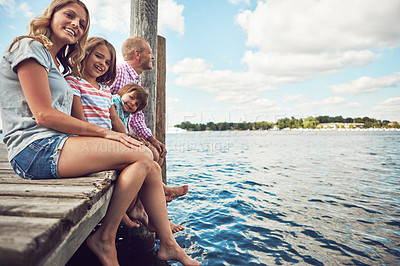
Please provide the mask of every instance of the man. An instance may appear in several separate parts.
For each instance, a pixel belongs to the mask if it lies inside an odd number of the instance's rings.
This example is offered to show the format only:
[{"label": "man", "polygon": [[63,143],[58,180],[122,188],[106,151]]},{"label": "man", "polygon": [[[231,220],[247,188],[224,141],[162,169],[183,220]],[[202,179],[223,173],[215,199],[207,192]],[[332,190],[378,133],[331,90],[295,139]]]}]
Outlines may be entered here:
[{"label": "man", "polygon": [[[140,37],[132,37],[125,40],[122,46],[122,54],[125,62],[117,66],[117,76],[111,88],[111,92],[114,94],[125,85],[130,83],[134,83],[141,85],[139,76],[143,71],[153,69],[152,61],[155,58],[152,52],[152,50],[147,40]],[[153,136],[151,130],[146,126],[143,112],[141,111],[131,115],[128,122],[128,131],[133,132],[139,137],[143,138],[150,142],[157,150],[159,154],[159,159],[156,161],[161,165],[167,153],[165,146]]]},{"label": "man", "polygon": [[[152,52],[152,50],[147,40],[140,37],[130,37],[124,41],[121,51],[125,62],[117,65],[117,76],[111,88],[111,92],[114,94],[124,86],[130,83],[135,83],[141,86],[139,75],[146,70],[151,70],[153,67],[152,62],[155,58]],[[130,115],[128,122],[128,131],[133,132],[139,137],[147,140],[154,146],[158,153],[158,155],[154,153],[154,150],[152,149],[156,162],[160,165],[162,164],[167,152],[164,144],[158,141],[152,134],[151,130],[146,126],[143,112],[139,111]],[[127,219],[127,215],[123,218],[122,222],[129,227],[136,227],[143,223],[148,226],[148,217],[139,199],[135,205],[130,207],[127,213],[131,219]],[[185,195],[188,191],[188,186],[186,185],[179,187],[170,187],[164,184],[164,189],[167,201],[171,201],[173,198]],[[171,230],[174,233],[184,230],[184,227],[170,222]]]}]

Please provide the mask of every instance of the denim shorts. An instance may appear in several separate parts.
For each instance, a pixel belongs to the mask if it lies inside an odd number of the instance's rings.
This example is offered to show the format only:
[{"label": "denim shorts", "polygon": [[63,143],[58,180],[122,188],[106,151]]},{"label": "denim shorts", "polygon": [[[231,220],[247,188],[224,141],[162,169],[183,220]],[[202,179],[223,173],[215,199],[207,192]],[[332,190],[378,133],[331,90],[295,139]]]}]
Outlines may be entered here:
[{"label": "denim shorts", "polygon": [[59,136],[55,136],[41,139],[35,141],[29,145],[14,157],[11,161],[11,165],[16,173],[23,178],[28,179],[50,179],[59,178],[57,166],[58,166],[58,161],[61,150],[65,142],[69,136],[67,135],[63,135]]}]

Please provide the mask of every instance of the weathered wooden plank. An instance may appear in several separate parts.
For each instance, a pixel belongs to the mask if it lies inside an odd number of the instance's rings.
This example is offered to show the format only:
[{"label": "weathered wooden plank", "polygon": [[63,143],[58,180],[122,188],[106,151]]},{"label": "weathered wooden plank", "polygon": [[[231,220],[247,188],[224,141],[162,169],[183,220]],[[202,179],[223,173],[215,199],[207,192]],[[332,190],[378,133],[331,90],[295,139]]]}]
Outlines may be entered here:
[{"label": "weathered wooden plank", "polygon": [[21,178],[15,174],[5,156],[5,146],[0,144],[0,154],[1,158],[0,167],[0,265],[64,265],[70,258],[105,214],[113,189],[113,182],[118,176],[116,171],[108,171],[92,174],[86,177],[39,180],[29,180]]},{"label": "weathered wooden plank", "polygon": [[0,196],[8,196],[31,197],[41,197],[64,198],[85,198],[90,197],[98,193],[98,189],[92,186],[76,186],[40,184],[9,184],[0,186]]},{"label": "weathered wooden plank", "polygon": [[0,216],[0,265],[37,265],[41,257],[44,257],[49,250],[60,241],[63,230],[63,223],[58,219],[34,218],[26,219],[25,217],[5,216]]},{"label": "weathered wooden plank", "polygon": [[42,259],[39,265],[65,265],[72,256],[87,237],[90,233],[101,220],[104,216],[108,207],[113,191],[113,187],[111,187],[103,197],[93,205],[93,207],[89,210],[84,218],[77,224],[73,227],[71,229],[67,235],[63,237],[63,240],[49,252],[47,256]]},{"label": "weathered wooden plank", "polygon": [[[8,174],[0,175],[0,184],[31,184],[50,185],[85,186],[92,185],[99,189],[111,185],[109,184],[118,177],[116,171],[106,171],[93,174],[86,177],[68,178],[53,179],[35,180],[24,179],[15,174],[11,167]],[[1,174],[1,168],[0,171]]]},{"label": "weathered wooden plank", "polygon": [[[157,85],[156,90],[157,94],[156,101],[156,126],[155,137],[161,142],[165,144],[166,118],[165,120],[166,100],[165,88],[166,80],[166,40],[161,36],[157,36]],[[162,178],[164,183],[167,183],[166,168],[166,158],[161,166],[162,172]]]},{"label": "weathered wooden plank", "polygon": [[64,198],[54,198],[32,197],[32,198],[8,196],[1,196],[0,215],[27,217],[56,218],[60,219],[66,222],[73,225],[80,221],[85,215],[90,205],[90,201],[86,198],[82,199]]},{"label": "weathered wooden plank", "polygon": [[[156,58],[157,58],[157,34],[158,4],[158,0],[131,0],[131,10],[130,33],[131,37],[137,36],[145,38],[148,42]],[[156,83],[157,76],[156,72],[157,66],[157,61],[153,59],[153,69],[144,71],[141,75],[141,83],[144,88],[146,88],[149,92],[148,104],[144,110],[146,125],[155,133],[155,126],[156,122],[155,118],[156,112],[156,100],[157,96],[156,87],[157,81]]]}]

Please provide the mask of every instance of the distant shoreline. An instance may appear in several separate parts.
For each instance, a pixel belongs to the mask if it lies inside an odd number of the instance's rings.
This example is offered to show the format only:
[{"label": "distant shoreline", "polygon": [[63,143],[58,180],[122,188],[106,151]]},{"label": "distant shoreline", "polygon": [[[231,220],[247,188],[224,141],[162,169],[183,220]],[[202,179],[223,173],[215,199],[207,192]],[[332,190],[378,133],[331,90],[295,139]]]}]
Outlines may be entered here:
[{"label": "distant shoreline", "polygon": [[358,129],[360,128],[352,129],[341,129],[343,128],[335,129],[311,129],[297,128],[289,129],[291,128],[286,128],[284,129],[278,129],[256,130],[237,130],[233,129],[220,131],[216,130],[189,130],[181,129],[177,130],[171,129],[167,129],[166,132],[168,134],[176,134],[190,132],[262,132],[269,131],[273,132],[286,131],[290,131],[311,132],[376,132],[380,131],[380,132],[384,131],[391,132],[397,131],[400,132],[400,128],[376,128]]},{"label": "distant shoreline", "polygon": [[361,129],[370,129],[375,130],[376,128],[381,129],[400,129],[400,122],[385,120],[379,120],[367,117],[360,118],[344,118],[341,116],[334,117],[324,116],[320,116],[316,117],[298,118],[293,117],[280,119],[275,123],[263,121],[257,122],[219,122],[215,123],[210,121],[205,124],[203,123],[192,123],[188,121],[184,121],[174,127],[190,131],[204,131],[208,130],[213,131],[217,131],[236,130],[240,131],[251,130],[284,130],[291,129],[312,130],[316,129],[327,130],[331,129],[336,130],[342,129],[346,130]]}]

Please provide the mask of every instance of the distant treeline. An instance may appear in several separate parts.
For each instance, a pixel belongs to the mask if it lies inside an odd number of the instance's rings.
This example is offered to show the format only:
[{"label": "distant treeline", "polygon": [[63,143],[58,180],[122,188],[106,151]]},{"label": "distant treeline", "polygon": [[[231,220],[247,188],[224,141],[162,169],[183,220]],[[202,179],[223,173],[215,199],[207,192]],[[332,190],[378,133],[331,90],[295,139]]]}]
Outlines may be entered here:
[{"label": "distant treeline", "polygon": [[241,122],[237,123],[231,122],[218,122],[220,123],[209,122],[205,124],[200,123],[196,124],[186,121],[174,126],[176,127],[190,131],[203,131],[208,130],[215,131],[238,130],[266,130],[274,128],[275,126],[279,129],[289,128],[292,129],[298,128],[311,129],[319,128],[321,123],[335,123],[358,124],[364,124],[363,128],[400,128],[399,123],[386,120],[383,121],[367,117],[359,118],[344,118],[341,116],[332,117],[326,116],[320,116],[316,117],[309,117],[304,119],[302,118],[298,119],[293,117],[280,119],[275,123],[267,122]]}]

